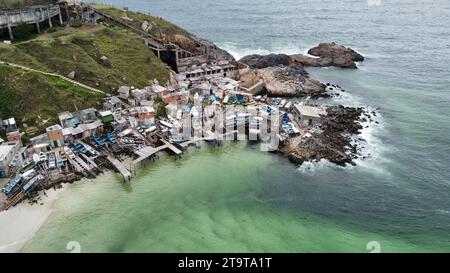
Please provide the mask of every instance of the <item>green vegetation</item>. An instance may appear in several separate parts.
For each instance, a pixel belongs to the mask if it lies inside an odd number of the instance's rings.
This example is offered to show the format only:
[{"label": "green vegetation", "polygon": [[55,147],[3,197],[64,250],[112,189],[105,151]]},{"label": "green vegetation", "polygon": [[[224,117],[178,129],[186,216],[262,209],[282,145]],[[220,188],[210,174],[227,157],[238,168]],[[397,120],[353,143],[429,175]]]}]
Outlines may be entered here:
[{"label": "green vegetation", "polygon": [[[0,61],[10,62],[43,71],[55,73],[66,76],[75,72],[74,80],[113,94],[118,87],[125,85],[140,88],[148,85],[151,80],[156,79],[161,83],[166,83],[170,75],[166,65],[161,62],[144,43],[142,37],[124,28],[107,22],[97,25],[87,25],[75,20],[70,26],[50,28],[47,32],[31,37],[27,35],[29,29],[23,28],[23,36],[19,35],[22,41],[17,41],[11,45],[0,44]],[[47,76],[37,73],[28,72],[5,65],[0,65],[0,118],[6,118],[14,116],[24,130],[30,135],[40,132],[46,127],[55,123],[59,112],[98,106],[102,95],[79,87],[56,77]],[[140,29],[144,21],[149,22],[151,26],[148,32],[156,36],[161,35],[165,36],[179,34],[188,37],[193,37],[189,33],[177,26],[163,19],[137,12],[129,12],[101,5],[93,5],[105,12],[114,16],[121,17],[125,15],[130,18],[133,25]],[[49,0],[7,0],[2,2],[4,6],[11,7],[26,5],[53,3]],[[160,113],[165,110],[162,101],[157,108]]]},{"label": "green vegetation", "polygon": [[34,34],[33,32],[34,28],[32,25],[28,24],[21,24],[17,26],[16,26],[14,30],[14,38],[17,40],[26,40],[31,38]]},{"label": "green vegetation", "polygon": [[70,22],[70,26],[74,28],[79,28],[83,26],[83,25],[81,20],[72,20],[74,21]]},{"label": "green vegetation", "polygon": [[75,71],[75,80],[110,93],[122,85],[141,87],[148,85],[149,81],[156,78],[164,84],[169,78],[169,73],[165,66],[145,45],[141,37],[135,34],[118,27],[92,26],[83,26],[79,28],[66,27],[54,33],[43,34],[32,40],[17,43],[12,46],[6,46],[0,47],[0,60],[16,63],[34,68],[65,75]]},{"label": "green vegetation", "polygon": [[72,84],[57,77],[46,76],[38,73],[28,72],[4,65],[0,65],[0,116],[5,117],[15,116],[26,132],[32,135],[57,122],[57,113],[68,110],[71,111],[75,110],[75,106],[79,109],[96,106],[104,95],[99,93],[95,93],[91,91]]},{"label": "green vegetation", "polygon": [[[52,72],[67,76],[71,71],[75,71],[75,80],[112,94],[120,86],[124,85],[142,87],[148,85],[150,80],[156,79],[163,84],[169,79],[169,71],[165,66],[144,44],[141,37],[135,34],[118,27],[92,26],[83,25],[79,28],[58,28],[57,32],[42,34],[33,39],[16,43],[10,45],[0,44],[0,61],[4,61],[18,64],[43,71]],[[26,72],[16,68],[0,65],[0,117],[5,118],[13,116],[31,136],[56,122],[58,112],[75,110],[75,106],[79,109],[92,106],[97,107],[102,95],[92,92],[71,84],[57,77],[50,77],[35,73]]]},{"label": "green vegetation", "polygon": [[149,22],[152,26],[151,30],[147,33],[157,36],[161,34],[170,35],[181,34],[179,35],[192,36],[187,31],[183,29],[160,17],[153,16],[139,12],[135,12],[127,11],[125,14],[124,10],[119,9],[112,7],[99,4],[91,3],[92,6],[108,14],[116,17],[121,18],[125,16],[133,20],[128,22],[140,30],[144,21]]}]

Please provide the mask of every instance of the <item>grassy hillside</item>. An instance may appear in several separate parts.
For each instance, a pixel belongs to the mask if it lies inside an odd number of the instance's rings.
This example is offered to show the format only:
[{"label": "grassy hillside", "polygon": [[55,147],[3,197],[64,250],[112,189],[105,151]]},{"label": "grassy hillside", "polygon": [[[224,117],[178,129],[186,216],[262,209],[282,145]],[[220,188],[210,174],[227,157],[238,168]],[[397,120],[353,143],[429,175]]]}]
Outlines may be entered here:
[{"label": "grassy hillside", "polygon": [[[169,79],[169,71],[144,43],[142,37],[119,26],[115,26],[106,21],[105,24],[59,27],[54,31],[37,35],[27,41],[17,41],[11,45],[0,43],[0,60],[66,76],[74,70],[75,80],[106,92],[114,94],[114,90],[123,85],[138,87],[144,87],[152,80],[156,78],[159,82],[164,83]],[[38,73],[27,72],[4,65],[0,65],[0,118],[6,118],[14,116],[21,126],[25,130],[32,136],[56,122],[57,114],[62,111],[80,109],[92,106],[98,106],[102,95],[70,84],[58,78],[46,76]],[[177,43],[181,46],[190,49],[196,46],[194,37],[183,29],[161,18],[137,12],[127,12],[126,15],[136,27],[141,28],[143,22],[148,21],[151,26],[147,31],[153,35],[161,37],[165,40]],[[9,7],[24,5],[54,2],[50,0],[6,0],[1,2]],[[124,11],[107,6],[95,5],[96,7],[114,16],[121,17],[125,15]]]},{"label": "grassy hillside", "polygon": [[98,105],[103,95],[77,86],[56,77],[47,76],[37,73],[24,71],[4,65],[0,65],[0,116],[5,118],[13,116],[21,123],[22,127],[29,135],[33,135],[41,131],[45,128],[57,122],[57,113],[68,110],[71,111],[75,110],[75,106],[80,109]]},{"label": "grassy hillside", "polygon": [[[132,85],[138,87],[143,87],[151,80],[155,78],[162,82],[166,82],[169,77],[169,73],[165,66],[144,44],[142,38],[135,34],[118,27],[107,27],[100,25],[96,26],[84,26],[80,28],[67,27],[56,32],[40,35],[36,38],[28,41],[16,43],[11,46],[0,46],[0,60],[16,63],[65,75],[75,70],[75,80],[108,92],[122,85]],[[104,55],[108,59],[105,61],[101,60]]]},{"label": "grassy hillside", "polygon": [[[111,93],[122,85],[141,87],[148,85],[149,81],[156,78],[164,84],[169,78],[169,71],[165,66],[145,45],[141,37],[119,27],[101,25],[93,26],[85,25],[79,28],[66,27],[59,28],[57,32],[42,34],[31,40],[16,43],[12,45],[0,44],[0,60],[18,64],[45,71],[58,73],[67,76],[71,71],[75,71],[75,80],[104,91]],[[79,109],[90,106],[95,106],[99,100],[99,95],[67,84],[58,79],[34,73],[25,73],[12,67],[2,66],[0,73],[0,117],[4,118],[15,116],[18,121],[32,127],[37,127],[40,131],[55,120],[58,112],[65,110],[74,110],[74,102]],[[34,132],[36,128],[29,132]]]},{"label": "grassy hillside", "polygon": [[153,27],[148,32],[148,33],[158,37],[160,34],[167,35],[173,35],[178,34],[188,36],[192,35],[185,30],[160,17],[151,16],[140,12],[133,12],[129,11],[125,13],[123,10],[113,7],[100,4],[90,3],[90,5],[110,15],[120,18],[126,16],[133,20],[129,22],[136,28],[141,29],[142,24],[145,21],[149,22]]}]

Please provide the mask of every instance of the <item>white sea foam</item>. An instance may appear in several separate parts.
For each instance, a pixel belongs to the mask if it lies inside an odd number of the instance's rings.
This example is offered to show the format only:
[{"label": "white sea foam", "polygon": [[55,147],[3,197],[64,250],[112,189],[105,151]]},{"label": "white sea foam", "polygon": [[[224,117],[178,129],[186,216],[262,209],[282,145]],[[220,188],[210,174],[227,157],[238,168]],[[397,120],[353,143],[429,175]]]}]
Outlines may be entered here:
[{"label": "white sea foam", "polygon": [[[304,50],[294,45],[275,45],[268,48],[257,47],[253,48],[245,47],[239,45],[239,44],[232,42],[226,42],[224,43],[218,43],[219,47],[229,52],[234,57],[238,60],[245,56],[255,54],[265,55],[273,53],[276,54],[285,54],[290,55],[299,53],[304,52]],[[311,56],[306,53],[304,55]]]},{"label": "white sea foam", "polygon": [[[370,115],[366,122],[362,122],[363,129],[361,130],[361,134],[352,136],[352,144],[357,144],[359,149],[360,156],[355,161],[356,165],[364,168],[372,172],[381,173],[388,175],[384,166],[388,161],[386,154],[388,150],[380,138],[381,135],[385,133],[384,121],[381,113],[372,107],[369,106],[365,108]],[[372,115],[372,112],[376,112],[376,116]],[[372,118],[372,121],[368,120]]]},{"label": "white sea foam", "polygon": [[[358,148],[359,157],[354,160],[357,166],[352,166],[348,165],[344,167],[339,166],[326,160],[323,160],[311,162],[305,162],[299,167],[299,171],[305,174],[310,174],[316,171],[324,169],[334,169],[350,171],[359,170],[364,170],[373,173],[377,173],[385,175],[389,175],[384,167],[389,161],[385,155],[389,151],[382,142],[380,137],[386,133],[384,120],[381,112],[373,107],[365,104],[363,98],[348,92],[341,92],[338,88],[334,88],[333,93],[338,93],[341,95],[328,99],[319,99],[318,104],[338,104],[350,107],[363,107],[370,116],[368,117],[364,116],[366,121],[360,123],[363,127],[360,132],[360,134],[351,136],[351,145],[357,144]],[[375,115],[371,114],[375,111]]]},{"label": "white sea foam", "polygon": [[[344,92],[335,87],[334,90],[329,92],[340,94],[330,99],[319,100],[318,103],[335,104],[340,104],[346,106],[351,106],[364,107],[371,116],[372,122],[368,121],[362,124],[363,128],[360,134],[352,137],[352,144],[357,143],[361,149],[359,158],[355,160],[357,167],[362,167],[372,172],[386,173],[383,164],[387,161],[380,155],[387,150],[383,150],[384,146],[379,137],[384,131],[382,115],[375,109],[367,105],[363,98],[348,91]],[[232,54],[237,60],[247,55],[254,54],[265,54],[276,53],[295,54],[299,53],[307,56],[316,57],[308,54],[308,49],[314,46],[303,48],[289,45],[275,46],[270,50],[262,47],[254,48],[247,48],[239,46],[237,43],[228,42],[218,45]],[[305,162],[298,168],[303,174],[314,173],[315,171],[327,168],[339,169],[349,171],[354,170],[353,166],[342,167],[330,162],[326,160],[311,162]],[[365,69],[363,64],[357,63],[358,67]],[[371,114],[374,111],[376,112],[376,117]],[[359,141],[360,137],[365,141]],[[326,66],[324,69],[331,69]],[[365,56],[365,53],[360,53]],[[356,52],[362,52],[358,50]]]},{"label": "white sea foam", "polygon": [[313,176],[315,172],[318,171],[326,169],[343,170],[346,168],[333,163],[327,160],[323,159],[322,159],[318,161],[308,161],[303,163],[298,169],[302,174],[309,175]]}]

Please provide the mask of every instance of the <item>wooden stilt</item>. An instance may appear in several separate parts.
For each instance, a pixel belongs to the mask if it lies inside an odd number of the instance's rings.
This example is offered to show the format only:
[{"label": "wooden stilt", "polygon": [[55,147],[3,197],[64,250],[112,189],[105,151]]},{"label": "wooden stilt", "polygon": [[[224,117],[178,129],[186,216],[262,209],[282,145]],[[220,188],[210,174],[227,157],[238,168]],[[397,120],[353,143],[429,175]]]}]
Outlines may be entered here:
[{"label": "wooden stilt", "polygon": [[7,21],[7,26],[9,34],[11,40],[13,40],[13,35],[9,19],[9,17],[10,16],[6,15]]},{"label": "wooden stilt", "polygon": [[58,13],[59,17],[60,24],[62,27],[63,23],[61,12],[61,10],[60,8],[58,9],[59,11]]},{"label": "wooden stilt", "polygon": [[53,25],[51,19],[50,9],[48,7],[47,10],[48,18],[49,26],[52,27],[53,27]]},{"label": "wooden stilt", "polygon": [[38,33],[40,33],[40,28],[39,21],[36,15],[36,13],[34,10],[34,17]]}]

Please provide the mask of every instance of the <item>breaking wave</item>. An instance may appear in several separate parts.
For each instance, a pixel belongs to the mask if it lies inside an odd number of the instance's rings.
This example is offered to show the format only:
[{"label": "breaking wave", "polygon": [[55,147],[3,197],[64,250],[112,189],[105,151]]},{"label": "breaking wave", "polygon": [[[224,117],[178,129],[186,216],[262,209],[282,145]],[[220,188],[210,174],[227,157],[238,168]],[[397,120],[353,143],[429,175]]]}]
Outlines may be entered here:
[{"label": "breaking wave", "polygon": [[269,47],[246,47],[233,42],[225,42],[223,43],[217,43],[218,46],[223,49],[230,53],[237,60],[238,60],[245,56],[255,54],[265,55],[273,53],[278,54],[284,53],[289,55],[296,54],[300,53],[305,51],[294,45],[276,45]]}]

